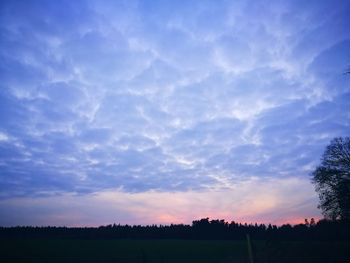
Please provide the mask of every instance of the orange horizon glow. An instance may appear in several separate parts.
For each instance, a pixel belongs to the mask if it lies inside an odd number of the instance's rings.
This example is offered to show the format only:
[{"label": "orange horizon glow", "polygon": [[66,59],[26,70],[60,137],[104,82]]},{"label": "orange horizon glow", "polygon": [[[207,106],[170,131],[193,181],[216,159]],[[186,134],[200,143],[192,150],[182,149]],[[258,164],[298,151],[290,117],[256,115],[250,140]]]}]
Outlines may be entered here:
[{"label": "orange horizon glow", "polygon": [[[318,220],[322,217],[317,207],[317,196],[312,191],[310,183],[304,179],[296,178],[265,180],[254,178],[252,180],[241,183],[231,188],[181,192],[163,192],[151,191],[136,193],[127,193],[117,189],[86,195],[64,194],[56,196],[30,198],[26,197],[1,200],[0,205],[4,211],[10,210],[12,215],[11,220],[0,222],[0,225],[33,225],[38,226],[45,225],[68,226],[97,226],[113,224],[144,225],[161,224],[165,225],[174,224],[191,224],[193,220],[205,218],[224,220],[228,222],[234,221],[239,223],[266,224],[280,225],[285,224],[303,224],[305,218]],[[292,195],[296,190],[298,190],[299,195]]]}]

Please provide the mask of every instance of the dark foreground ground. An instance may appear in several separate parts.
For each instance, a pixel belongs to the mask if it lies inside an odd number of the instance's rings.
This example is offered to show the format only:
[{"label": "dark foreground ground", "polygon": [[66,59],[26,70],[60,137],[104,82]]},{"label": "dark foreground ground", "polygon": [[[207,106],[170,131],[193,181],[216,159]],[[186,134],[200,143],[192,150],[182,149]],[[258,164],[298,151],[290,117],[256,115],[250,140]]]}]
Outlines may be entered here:
[{"label": "dark foreground ground", "polygon": [[[158,263],[172,262],[177,263],[198,262],[202,263],[211,262],[215,263],[224,262],[250,263],[248,255],[247,245],[245,241],[208,241],[202,240],[198,241],[194,240],[108,240],[36,239],[23,240],[17,239],[2,239],[0,242],[0,262],[6,263],[9,262],[34,262],[38,263],[43,262],[94,262],[147,263],[151,262]],[[260,241],[256,241],[252,243],[255,256],[255,263],[266,262],[279,262],[292,263],[305,262],[309,263],[316,262],[327,262],[331,263],[344,262],[350,262],[350,243],[346,242],[286,242],[276,241],[270,242]]]}]

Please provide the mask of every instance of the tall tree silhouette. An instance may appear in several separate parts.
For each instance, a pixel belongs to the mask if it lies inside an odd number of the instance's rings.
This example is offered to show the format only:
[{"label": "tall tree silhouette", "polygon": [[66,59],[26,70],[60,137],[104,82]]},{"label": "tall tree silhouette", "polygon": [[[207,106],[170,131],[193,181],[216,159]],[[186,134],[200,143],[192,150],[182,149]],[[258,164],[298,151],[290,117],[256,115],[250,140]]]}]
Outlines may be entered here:
[{"label": "tall tree silhouette", "polygon": [[321,165],[317,167],[313,173],[313,177],[312,180],[319,195],[320,201],[319,208],[321,208],[323,213],[326,218],[335,219],[350,219],[350,137],[340,138],[334,138],[327,147],[321,160]]}]

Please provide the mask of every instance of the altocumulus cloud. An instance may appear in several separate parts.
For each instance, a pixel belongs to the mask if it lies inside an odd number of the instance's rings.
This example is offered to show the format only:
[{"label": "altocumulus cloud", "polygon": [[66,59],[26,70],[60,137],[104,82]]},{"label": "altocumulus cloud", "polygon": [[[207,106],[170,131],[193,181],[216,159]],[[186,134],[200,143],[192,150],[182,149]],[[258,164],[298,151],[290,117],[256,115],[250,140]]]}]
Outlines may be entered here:
[{"label": "altocumulus cloud", "polygon": [[[0,193],[3,218],[1,224],[10,224],[16,213],[14,207],[30,206],[42,212],[43,219],[33,218],[18,223],[59,223],[59,219],[68,224],[91,224],[106,223],[112,216],[103,209],[95,221],[84,218],[100,205],[102,199],[115,208],[115,220],[143,223],[139,213],[149,215],[144,221],[152,223],[152,210],[155,222],[169,222],[188,221],[190,216],[211,216],[280,222],[298,217],[319,215],[315,208],[317,201],[309,181],[309,174],[316,165],[325,146],[332,137],[348,135],[350,128],[350,77],[342,74],[350,65],[350,4],[341,0],[312,2],[294,1],[187,1],[181,4],[176,1],[2,1],[0,9],[0,80]],[[82,212],[67,219],[61,217],[60,211],[72,211],[64,202],[74,203]],[[157,201],[161,197],[165,201],[173,198],[180,201],[173,204],[173,214]],[[265,201],[244,210],[228,203],[232,201],[240,207],[249,206],[255,198]],[[287,202],[294,189],[300,189],[300,197]],[[58,205],[55,211],[44,201],[44,197]],[[279,185],[282,190],[268,192],[257,189],[278,189]],[[88,200],[97,205],[84,206]],[[148,211],[143,211],[139,206],[140,202]],[[198,204],[208,203],[207,207]]]}]

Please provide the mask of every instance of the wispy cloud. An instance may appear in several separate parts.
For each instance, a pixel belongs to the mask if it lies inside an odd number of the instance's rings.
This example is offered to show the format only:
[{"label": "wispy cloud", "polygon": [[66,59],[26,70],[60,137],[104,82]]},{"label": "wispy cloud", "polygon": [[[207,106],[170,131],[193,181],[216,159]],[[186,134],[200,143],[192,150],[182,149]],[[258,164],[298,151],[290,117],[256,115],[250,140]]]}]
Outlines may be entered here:
[{"label": "wispy cloud", "polygon": [[[243,182],[266,178],[278,180],[304,180],[308,185],[310,171],[315,167],[326,144],[332,137],[348,135],[350,128],[349,114],[350,78],[342,73],[349,65],[350,58],[349,5],[346,1],[322,1],[317,3],[294,1],[279,2],[247,1],[188,1],[184,3],[157,1],[70,1],[55,3],[48,1],[36,1],[24,2],[2,1],[0,9],[1,57],[0,78],[0,186],[2,198],[30,198],[44,194],[53,198],[58,194],[73,193],[83,195],[120,189],[126,196],[130,193],[181,193],[212,190],[222,187],[233,187]],[[306,207],[316,206],[315,200],[305,197]],[[279,198],[286,201],[290,196],[280,193]],[[296,210],[295,214],[302,214],[306,210]]]}]

